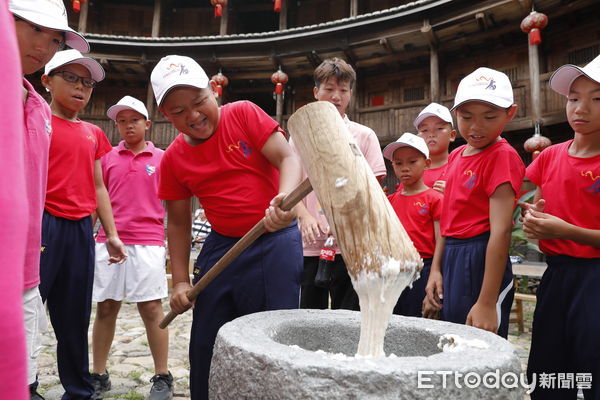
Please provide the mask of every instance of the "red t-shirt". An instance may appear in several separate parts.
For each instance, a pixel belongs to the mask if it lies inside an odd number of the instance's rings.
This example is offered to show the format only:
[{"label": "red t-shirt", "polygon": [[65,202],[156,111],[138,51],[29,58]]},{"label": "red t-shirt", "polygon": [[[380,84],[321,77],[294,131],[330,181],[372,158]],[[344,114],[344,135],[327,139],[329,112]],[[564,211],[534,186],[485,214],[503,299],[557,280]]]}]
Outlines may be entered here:
[{"label": "red t-shirt", "polygon": [[[600,155],[588,158],[575,157],[568,154],[568,150],[573,140],[547,147],[527,169],[526,176],[541,189],[545,204],[544,212],[553,215],[579,227],[595,230],[600,230]],[[583,258],[595,258],[600,257],[600,248],[579,243],[571,240],[557,239],[539,241],[541,250],[548,255],[565,255]]]},{"label": "red t-shirt", "polygon": [[430,189],[415,195],[404,195],[400,192],[396,192],[388,197],[400,221],[417,250],[422,258],[432,258],[434,253],[436,243],[435,239],[434,222],[440,220],[443,195],[435,190]]},{"label": "red t-shirt", "polygon": [[94,162],[113,149],[104,132],[97,126],[83,121],[73,122],[54,116],[52,116],[52,134],[49,153],[48,178],[45,208],[52,215],[72,220],[77,220],[88,216],[97,208],[96,193],[94,178]]},{"label": "red t-shirt", "polygon": [[255,104],[247,101],[239,101],[222,106],[220,121],[213,135],[202,144],[191,146],[185,140],[183,134],[179,134],[165,152],[160,167],[158,196],[164,200],[179,200],[197,196],[205,211],[207,218],[215,231],[227,236],[240,237],[246,233],[263,217],[271,199],[278,193],[279,179],[279,172],[261,153],[262,148],[273,132],[278,130],[278,124]]},{"label": "red t-shirt", "polygon": [[443,165],[443,166],[435,168],[431,168],[424,171],[423,177],[423,181],[426,186],[432,188],[435,182],[439,180],[445,180],[445,175],[447,164]]},{"label": "red t-shirt", "polygon": [[473,237],[490,230],[489,215],[489,199],[499,185],[509,182],[516,196],[520,191],[525,171],[524,164],[516,151],[504,138],[478,153],[467,157],[462,155],[467,145],[460,146],[450,154],[446,172],[446,185],[443,202],[442,215],[440,222],[441,231],[443,236],[463,239]]}]

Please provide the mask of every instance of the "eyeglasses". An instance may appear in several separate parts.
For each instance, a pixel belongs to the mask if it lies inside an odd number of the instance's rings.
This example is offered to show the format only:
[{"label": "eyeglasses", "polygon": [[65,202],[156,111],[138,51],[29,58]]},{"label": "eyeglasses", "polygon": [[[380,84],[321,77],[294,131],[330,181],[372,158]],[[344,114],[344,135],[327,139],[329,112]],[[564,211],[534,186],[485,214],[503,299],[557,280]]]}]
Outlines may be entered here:
[{"label": "eyeglasses", "polygon": [[69,71],[62,70],[60,71],[53,71],[50,75],[60,75],[66,81],[73,84],[77,83],[79,80],[86,88],[94,88],[98,82],[91,78],[83,77],[77,75]]}]

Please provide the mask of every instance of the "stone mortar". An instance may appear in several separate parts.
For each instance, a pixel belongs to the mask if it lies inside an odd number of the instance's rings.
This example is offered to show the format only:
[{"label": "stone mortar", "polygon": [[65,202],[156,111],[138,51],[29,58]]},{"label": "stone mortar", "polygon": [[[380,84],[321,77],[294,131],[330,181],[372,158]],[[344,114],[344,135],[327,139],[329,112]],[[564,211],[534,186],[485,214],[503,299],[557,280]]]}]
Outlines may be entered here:
[{"label": "stone mortar", "polygon": [[[385,337],[385,358],[354,358],[360,333],[360,313],[342,310],[282,310],[257,313],[245,316],[228,323],[221,328],[216,339],[210,375],[210,399],[219,399],[421,399],[500,400],[523,399],[524,390],[520,384],[518,388],[495,387],[489,388],[482,384],[473,388],[465,387],[463,378],[459,379],[460,388],[455,383],[455,375],[449,375],[444,389],[443,375],[435,371],[455,371],[464,374],[472,372],[483,378],[488,372],[520,378],[521,369],[518,357],[513,346],[497,335],[468,326],[426,319],[392,316]],[[490,346],[486,349],[469,348],[454,352],[442,352],[438,347],[439,338],[445,334],[453,334],[469,340],[478,339]],[[433,371],[420,376],[430,380],[421,382],[433,388],[419,388],[418,371]],[[496,386],[491,375],[487,386]]]}]

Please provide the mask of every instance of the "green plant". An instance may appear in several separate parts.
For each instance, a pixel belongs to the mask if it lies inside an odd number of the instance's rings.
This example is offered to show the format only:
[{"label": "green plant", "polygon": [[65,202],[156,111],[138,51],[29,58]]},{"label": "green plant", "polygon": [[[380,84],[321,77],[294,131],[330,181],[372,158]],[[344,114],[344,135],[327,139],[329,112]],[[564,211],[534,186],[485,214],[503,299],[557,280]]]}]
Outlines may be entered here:
[{"label": "green plant", "polygon": [[[525,257],[525,255],[516,249],[525,245],[529,249],[541,253],[538,246],[528,240],[526,234],[522,228],[522,222],[520,221],[521,213],[521,209],[518,205],[513,213],[513,226],[511,234],[511,242],[509,250],[509,254],[513,256]],[[526,202],[530,202],[533,200],[535,193],[535,189],[522,195],[518,201],[519,203]]]},{"label": "green plant", "polygon": [[135,389],[132,389],[131,391],[125,394],[120,395],[116,398],[122,399],[129,400],[144,400],[144,396],[143,395],[136,392]]}]

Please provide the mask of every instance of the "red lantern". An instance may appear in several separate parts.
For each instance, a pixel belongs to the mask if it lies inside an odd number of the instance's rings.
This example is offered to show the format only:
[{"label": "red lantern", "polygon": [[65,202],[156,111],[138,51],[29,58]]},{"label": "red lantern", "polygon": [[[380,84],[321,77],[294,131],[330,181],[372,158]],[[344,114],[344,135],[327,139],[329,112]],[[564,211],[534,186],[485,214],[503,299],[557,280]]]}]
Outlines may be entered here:
[{"label": "red lantern", "polygon": [[273,0],[274,2],[274,11],[276,12],[280,12],[281,10],[281,4],[282,0]]},{"label": "red lantern", "polygon": [[72,8],[74,12],[79,13],[81,8],[80,1],[78,0],[73,0],[72,4]]},{"label": "red lantern", "polygon": [[210,0],[212,5],[215,7],[214,14],[214,16],[215,18],[223,16],[222,15],[222,8],[227,5],[227,0]]},{"label": "red lantern", "polygon": [[223,92],[223,87],[229,86],[228,85],[228,78],[219,71],[219,73],[211,77],[211,81],[214,81],[217,86],[216,85],[217,92],[219,97],[221,97]]},{"label": "red lantern", "polygon": [[535,160],[542,150],[548,147],[552,144],[549,138],[543,136],[537,133],[525,141],[524,148],[527,152],[532,153],[532,159]]},{"label": "red lantern", "polygon": [[284,86],[288,81],[288,75],[285,73],[280,69],[279,70],[272,74],[271,79],[272,83],[276,85],[275,90],[275,94],[279,95],[283,93],[284,88],[283,84]]},{"label": "red lantern", "polygon": [[522,31],[529,34],[529,41],[530,45],[538,45],[542,43],[541,34],[541,30],[547,26],[548,22],[548,18],[545,14],[532,11],[528,16],[523,19],[520,26]]}]

